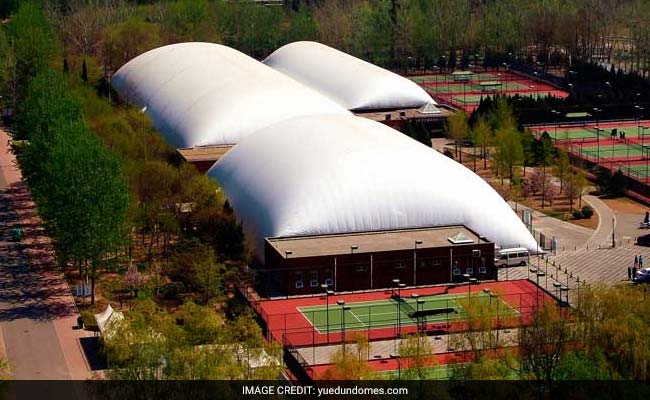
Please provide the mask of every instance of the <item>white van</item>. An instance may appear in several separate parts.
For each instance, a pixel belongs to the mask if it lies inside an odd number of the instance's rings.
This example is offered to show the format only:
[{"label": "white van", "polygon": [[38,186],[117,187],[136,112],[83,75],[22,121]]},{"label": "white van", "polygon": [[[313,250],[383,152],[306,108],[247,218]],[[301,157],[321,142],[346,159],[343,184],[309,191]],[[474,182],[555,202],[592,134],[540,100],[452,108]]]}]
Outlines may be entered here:
[{"label": "white van", "polygon": [[529,257],[529,253],[527,249],[522,247],[516,248],[510,248],[502,249],[498,250],[495,256],[495,266],[500,267],[520,265],[526,265],[528,261]]}]

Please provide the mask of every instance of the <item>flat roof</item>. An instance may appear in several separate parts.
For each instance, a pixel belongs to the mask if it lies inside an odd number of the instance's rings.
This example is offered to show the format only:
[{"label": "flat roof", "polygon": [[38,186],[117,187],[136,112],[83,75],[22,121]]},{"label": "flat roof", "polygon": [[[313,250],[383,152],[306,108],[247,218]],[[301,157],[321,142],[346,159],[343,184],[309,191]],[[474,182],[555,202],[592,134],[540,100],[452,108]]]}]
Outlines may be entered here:
[{"label": "flat roof", "polygon": [[213,146],[204,146],[189,148],[181,148],[177,149],[178,153],[188,162],[211,161],[216,161],[224,155],[228,151],[234,146],[232,145],[215,145]]},{"label": "flat roof", "polygon": [[365,253],[414,249],[416,240],[423,242],[416,245],[418,249],[454,246],[460,246],[464,244],[453,244],[447,239],[461,232],[474,244],[489,243],[489,241],[481,237],[463,225],[447,226],[380,231],[327,235],[269,238],[265,238],[282,257],[287,257],[286,251],[290,251],[289,257],[294,258],[333,255],[351,254],[352,250],[351,246],[355,246],[354,253]]},{"label": "flat roof", "polygon": [[439,113],[427,114],[419,112],[419,108],[414,108],[379,111],[363,111],[355,112],[355,115],[361,117],[380,122],[386,121],[386,115],[390,115],[390,120],[400,120],[423,119],[445,119],[452,113],[439,104],[435,104],[435,107],[441,112]]}]

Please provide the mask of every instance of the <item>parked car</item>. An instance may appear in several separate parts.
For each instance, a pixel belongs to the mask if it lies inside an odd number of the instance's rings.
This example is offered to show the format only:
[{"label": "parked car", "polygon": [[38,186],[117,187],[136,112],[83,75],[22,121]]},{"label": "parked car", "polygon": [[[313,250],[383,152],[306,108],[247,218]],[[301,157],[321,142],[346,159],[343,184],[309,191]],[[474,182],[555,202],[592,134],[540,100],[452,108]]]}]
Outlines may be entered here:
[{"label": "parked car", "polygon": [[634,277],[634,281],[638,283],[649,282],[650,282],[650,267],[646,267],[636,272],[636,276]]},{"label": "parked car", "polygon": [[650,234],[645,234],[647,235],[644,235],[637,237],[637,244],[639,245],[646,246],[650,246]]}]

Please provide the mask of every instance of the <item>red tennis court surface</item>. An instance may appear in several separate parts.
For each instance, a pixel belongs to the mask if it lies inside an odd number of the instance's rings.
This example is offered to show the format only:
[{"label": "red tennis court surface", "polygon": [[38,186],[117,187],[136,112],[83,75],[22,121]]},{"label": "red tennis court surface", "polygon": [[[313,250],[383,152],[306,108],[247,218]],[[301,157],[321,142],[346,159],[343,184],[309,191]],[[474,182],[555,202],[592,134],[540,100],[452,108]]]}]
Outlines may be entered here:
[{"label": "red tennis court surface", "polygon": [[[345,338],[347,342],[359,333],[371,340],[381,340],[392,339],[401,335],[416,332],[419,324],[403,325],[395,319],[380,327],[368,326],[362,329],[354,328],[324,332],[315,328],[310,321],[299,309],[308,306],[326,306],[328,303],[330,308],[340,308],[336,302],[341,299],[348,305],[363,302],[391,300],[391,289],[370,292],[332,295],[328,299],[324,294],[317,296],[259,301],[254,307],[265,322],[267,340],[274,340],[284,346],[298,347],[340,343]],[[468,290],[473,294],[479,294],[488,289],[509,306],[509,312],[504,311],[503,315],[495,315],[496,326],[501,327],[516,326],[527,321],[538,307],[547,302],[555,302],[554,298],[533,283],[527,280],[514,280],[498,282],[485,282],[468,286],[467,284],[401,289],[401,296],[405,298],[415,293],[421,296],[468,294]],[[465,329],[466,322],[448,319],[435,323],[430,323],[420,328],[427,331],[441,334]],[[517,311],[516,315],[511,314],[513,309]]]},{"label": "red tennis court surface", "polygon": [[464,81],[455,81],[453,75],[444,73],[408,76],[408,78],[419,84],[437,101],[455,106],[471,112],[478,107],[481,98],[494,94],[527,96],[536,97],[552,96],[560,98],[568,97],[569,93],[547,83],[510,71],[488,71],[473,74],[470,80]]}]

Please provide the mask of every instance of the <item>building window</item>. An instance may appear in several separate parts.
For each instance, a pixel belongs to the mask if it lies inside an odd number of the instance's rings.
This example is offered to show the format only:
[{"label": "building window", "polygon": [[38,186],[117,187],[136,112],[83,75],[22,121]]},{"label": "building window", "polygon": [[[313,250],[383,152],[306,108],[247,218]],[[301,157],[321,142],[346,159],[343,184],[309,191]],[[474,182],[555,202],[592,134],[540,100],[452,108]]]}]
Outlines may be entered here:
[{"label": "building window", "polygon": [[466,274],[471,274],[469,275],[473,274],[473,269],[472,267],[468,267],[467,269],[466,267]]},{"label": "building window", "polygon": [[487,273],[487,268],[483,266],[479,268],[479,273],[483,274]]},{"label": "building window", "polygon": [[324,283],[329,286],[333,285],[333,281],[332,272],[331,270],[325,270],[325,278]]},{"label": "building window", "polygon": [[454,269],[453,267],[453,274],[454,276],[458,276],[461,275],[461,270],[459,268],[455,267]]},{"label": "building window", "polygon": [[316,271],[311,271],[310,276],[310,287],[315,288],[313,287],[318,287],[319,283],[318,276],[318,272]]},{"label": "building window", "polygon": [[301,289],[304,287],[303,280],[303,276],[301,272],[297,272],[295,275],[295,286],[297,289]]},{"label": "building window", "polygon": [[356,269],[356,272],[367,272],[368,268],[367,266],[363,265],[362,266],[358,266]]}]

